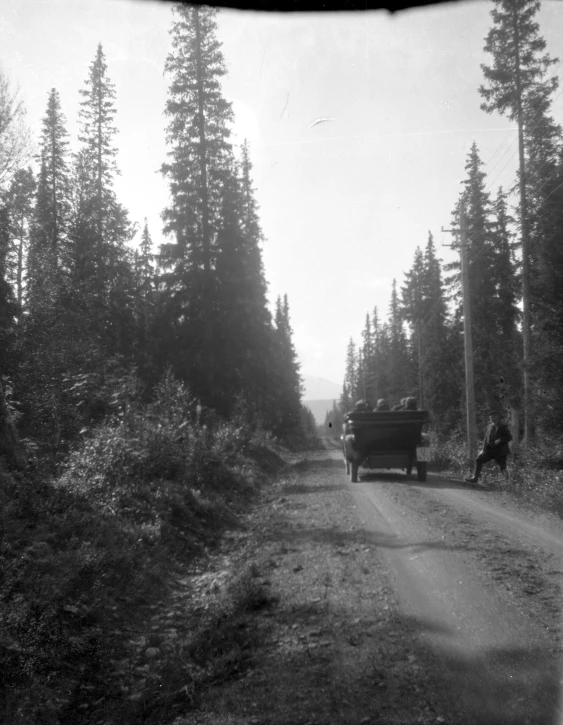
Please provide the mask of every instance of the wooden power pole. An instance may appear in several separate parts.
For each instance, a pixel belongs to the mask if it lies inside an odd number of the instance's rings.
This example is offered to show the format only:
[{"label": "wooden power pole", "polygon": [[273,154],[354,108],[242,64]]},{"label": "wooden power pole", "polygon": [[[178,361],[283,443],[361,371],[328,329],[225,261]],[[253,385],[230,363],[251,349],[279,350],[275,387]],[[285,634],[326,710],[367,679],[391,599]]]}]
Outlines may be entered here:
[{"label": "wooden power pole", "polygon": [[470,459],[474,460],[477,454],[477,435],[474,381],[473,353],[469,274],[469,267],[467,253],[467,230],[465,226],[465,218],[464,201],[462,196],[459,209],[460,226],[458,230],[441,230],[459,232],[460,236],[461,277],[462,283],[464,331],[464,346],[466,393],[466,413],[468,446]]},{"label": "wooden power pole", "polygon": [[473,358],[472,330],[469,276],[469,268],[467,254],[467,231],[465,227],[465,215],[463,197],[460,203],[460,247],[463,297],[464,339],[466,390],[466,406],[469,455],[472,461],[477,455],[477,437]]}]

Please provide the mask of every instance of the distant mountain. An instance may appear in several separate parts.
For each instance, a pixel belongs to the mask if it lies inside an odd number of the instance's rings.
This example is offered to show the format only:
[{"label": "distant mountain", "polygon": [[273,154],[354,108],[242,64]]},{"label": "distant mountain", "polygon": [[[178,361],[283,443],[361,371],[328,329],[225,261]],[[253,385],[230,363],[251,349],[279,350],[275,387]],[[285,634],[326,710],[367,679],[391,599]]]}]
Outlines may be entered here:
[{"label": "distant mountain", "polygon": [[342,392],[342,385],[333,382],[324,378],[304,375],[304,389],[303,401],[323,401],[330,400],[332,405],[332,399],[338,400]]},{"label": "distant mountain", "polygon": [[333,399],[328,400],[321,400],[303,401],[303,405],[309,408],[313,414],[313,415],[318,426],[324,424],[326,417],[326,413],[332,410],[333,406]]}]

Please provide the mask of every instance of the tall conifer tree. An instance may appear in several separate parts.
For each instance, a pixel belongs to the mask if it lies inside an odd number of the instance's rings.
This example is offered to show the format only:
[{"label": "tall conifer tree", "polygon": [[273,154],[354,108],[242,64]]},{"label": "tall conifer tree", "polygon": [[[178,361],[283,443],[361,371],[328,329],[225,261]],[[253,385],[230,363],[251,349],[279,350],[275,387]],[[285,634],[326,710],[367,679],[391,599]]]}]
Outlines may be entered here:
[{"label": "tall conifer tree", "polygon": [[301,411],[302,380],[300,374],[300,365],[293,341],[293,332],[290,319],[289,307],[287,295],[282,298],[277,297],[274,320],[275,326],[275,357],[276,365],[272,369],[278,392],[276,403],[278,407],[276,412],[277,424],[273,426],[274,432],[285,437],[298,431],[300,425]]},{"label": "tall conifer tree", "polygon": [[546,42],[539,34],[539,25],[534,19],[540,7],[540,0],[493,0],[495,6],[491,12],[493,24],[486,38],[485,51],[492,55],[491,66],[482,65],[485,81],[479,90],[484,99],[482,109],[489,113],[498,112],[517,122],[518,130],[519,154],[520,215],[522,254],[523,345],[525,437],[530,441],[534,434],[534,424],[532,386],[530,376],[531,346],[530,238],[526,154],[525,123],[538,114],[533,111],[545,106],[558,84],[556,76],[548,77],[549,68],[557,61],[545,53]]},{"label": "tall conifer tree", "polygon": [[10,269],[11,282],[15,288],[18,307],[18,313],[20,317],[23,309],[25,267],[32,219],[36,181],[32,169],[19,169],[12,178],[5,198],[9,208],[10,222],[9,234],[11,238]]},{"label": "tall conifer tree", "polygon": [[233,118],[231,106],[222,95],[221,80],[227,71],[217,36],[216,10],[205,6],[175,5],[174,9],[175,19],[171,29],[172,49],[166,60],[165,71],[170,78],[169,94],[166,102],[168,155],[169,159],[161,168],[169,183],[171,202],[163,213],[164,232],[174,239],[161,247],[160,262],[166,272],[163,278],[169,297],[168,303],[163,309],[163,316],[167,319],[168,357],[174,360],[175,371],[189,382],[195,394],[209,403],[216,402],[213,375],[224,358],[224,349],[217,349],[217,337],[213,335],[216,319],[215,283],[213,279],[217,253],[216,240],[221,224],[226,182],[232,173],[232,150],[229,142],[230,130],[229,125]]},{"label": "tall conifer tree", "polygon": [[161,169],[169,181],[172,203],[164,212],[165,232],[175,235],[175,243],[164,250],[170,265],[186,263],[192,268],[203,269],[209,277],[213,264],[213,239],[218,227],[223,196],[223,186],[230,167],[231,153],[229,124],[233,119],[231,105],[223,98],[220,82],[226,71],[223,55],[216,36],[217,26],[216,20],[217,10],[203,6],[175,5],[174,11],[176,18],[171,29],[172,51],[166,59],[165,72],[171,77],[166,112],[168,119],[167,140],[170,148],[168,161]]},{"label": "tall conifer tree", "polygon": [[396,280],[394,279],[392,285],[392,291],[389,312],[388,330],[389,334],[389,350],[388,365],[389,385],[387,396],[396,401],[413,392],[413,379],[405,332],[403,326],[403,320],[398,293]]},{"label": "tall conifer tree", "polygon": [[117,130],[115,124],[115,88],[109,77],[103,47],[99,44],[83,90],[80,114],[81,129],[79,138],[82,146],[76,160],[75,183],[80,187],[74,192],[78,205],[75,218],[74,259],[78,264],[74,272],[83,285],[92,305],[90,311],[94,318],[103,376],[106,358],[123,352],[124,348],[130,348],[133,328],[133,311],[130,303],[133,284],[131,264],[125,245],[133,236],[134,232],[125,209],[117,200],[113,187],[115,176],[119,173],[116,161],[117,152],[114,141]]}]

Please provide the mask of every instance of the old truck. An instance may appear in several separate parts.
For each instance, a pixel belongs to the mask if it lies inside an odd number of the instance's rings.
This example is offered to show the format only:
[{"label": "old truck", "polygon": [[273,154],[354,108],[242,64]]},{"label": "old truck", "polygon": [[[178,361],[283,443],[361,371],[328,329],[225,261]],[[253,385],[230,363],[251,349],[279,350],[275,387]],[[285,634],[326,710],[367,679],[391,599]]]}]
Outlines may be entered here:
[{"label": "old truck", "polygon": [[428,419],[428,412],[423,410],[402,410],[398,411],[351,412],[345,416],[341,440],[346,469],[352,482],[358,482],[359,466],[369,469],[404,469],[409,477],[415,468],[418,480],[424,482],[427,477],[427,465],[430,450],[428,436],[422,430]]}]

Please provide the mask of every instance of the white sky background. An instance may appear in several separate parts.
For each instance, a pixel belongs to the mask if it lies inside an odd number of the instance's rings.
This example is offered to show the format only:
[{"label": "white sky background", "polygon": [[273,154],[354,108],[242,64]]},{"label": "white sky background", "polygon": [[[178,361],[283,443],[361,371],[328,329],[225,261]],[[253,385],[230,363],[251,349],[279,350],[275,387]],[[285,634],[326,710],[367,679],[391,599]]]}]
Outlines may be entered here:
[{"label": "white sky background", "polygon": [[[393,14],[380,11],[364,13],[280,14],[221,10],[218,31],[229,70],[223,92],[234,104],[238,134],[250,140],[256,190],[266,241],[263,252],[271,300],[287,292],[302,372],[342,382],[346,345],[351,335],[358,342],[366,313],[376,306],[386,316],[394,276],[400,285],[412,262],[416,246],[425,246],[429,229],[443,258],[451,258],[449,235],[440,233],[457,201],[469,147],[476,140],[492,190],[515,185],[516,134],[506,119],[480,111],[481,64],[490,62],[482,48],[490,23],[490,1],[445,4]],[[99,41],[104,45],[110,78],[116,87],[118,164],[122,174],[116,186],[118,197],[140,225],[146,215],[154,243],[162,241],[160,214],[167,201],[167,187],[158,170],[166,156],[164,108],[168,82],[162,73],[170,44],[171,6],[146,0],[2,0],[0,7],[0,64],[20,89],[28,110],[28,122],[37,140],[50,88],[58,89],[72,144],[76,144],[79,98]],[[538,18],[551,55],[563,58],[563,3],[545,0]],[[556,120],[563,124],[563,92],[557,94],[553,109]],[[336,120],[308,128],[320,116]]]}]

